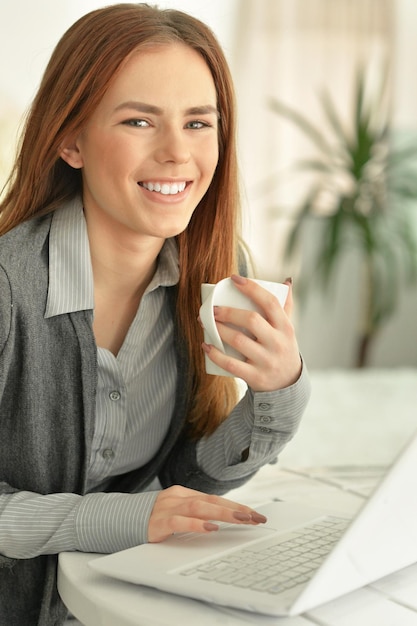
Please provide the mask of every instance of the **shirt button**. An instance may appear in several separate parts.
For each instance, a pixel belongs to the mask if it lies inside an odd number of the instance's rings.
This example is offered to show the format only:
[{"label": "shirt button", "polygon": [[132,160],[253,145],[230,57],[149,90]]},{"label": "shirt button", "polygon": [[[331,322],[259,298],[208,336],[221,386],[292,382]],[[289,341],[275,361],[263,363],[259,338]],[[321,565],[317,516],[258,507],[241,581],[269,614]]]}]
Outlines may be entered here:
[{"label": "shirt button", "polygon": [[268,424],[270,423],[272,418],[270,416],[266,415],[262,415],[260,418],[260,421],[264,424]]},{"label": "shirt button", "polygon": [[267,410],[269,409],[271,405],[268,403],[267,403],[264,402],[259,404],[259,408],[262,410]]},{"label": "shirt button", "polygon": [[105,460],[109,460],[113,458],[114,456],[114,452],[112,449],[108,448],[102,451],[102,456]]},{"label": "shirt button", "polygon": [[262,432],[266,433],[270,433],[271,431],[271,429],[265,427],[261,427],[258,429]]},{"label": "shirt button", "polygon": [[121,397],[121,395],[119,391],[114,391],[110,392],[109,396],[112,401],[118,401]]}]

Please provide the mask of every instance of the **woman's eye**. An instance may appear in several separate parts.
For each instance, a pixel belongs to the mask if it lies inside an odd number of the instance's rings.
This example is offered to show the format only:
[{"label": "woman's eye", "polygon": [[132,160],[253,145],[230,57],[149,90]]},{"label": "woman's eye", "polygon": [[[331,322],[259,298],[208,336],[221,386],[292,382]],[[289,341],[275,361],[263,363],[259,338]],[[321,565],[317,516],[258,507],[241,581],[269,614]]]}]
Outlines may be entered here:
[{"label": "woman's eye", "polygon": [[145,128],[149,126],[149,124],[146,120],[142,119],[130,119],[123,122],[124,125],[131,126],[137,128]]},{"label": "woman's eye", "polygon": [[187,123],[186,127],[195,130],[193,129],[198,130],[206,127],[210,127],[210,124],[207,122],[202,121],[198,120],[194,120],[188,123]]}]

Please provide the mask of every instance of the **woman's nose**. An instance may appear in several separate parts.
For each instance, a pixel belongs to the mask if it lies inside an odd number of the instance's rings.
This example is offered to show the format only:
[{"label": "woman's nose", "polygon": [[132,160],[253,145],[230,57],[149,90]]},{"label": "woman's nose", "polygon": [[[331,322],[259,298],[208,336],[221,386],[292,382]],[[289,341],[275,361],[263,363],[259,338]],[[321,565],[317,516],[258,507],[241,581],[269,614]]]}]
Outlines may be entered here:
[{"label": "woman's nose", "polygon": [[190,158],[190,150],[188,141],[181,130],[170,129],[162,131],[159,137],[159,142],[155,152],[156,159],[161,163],[171,162],[181,164],[187,163]]}]

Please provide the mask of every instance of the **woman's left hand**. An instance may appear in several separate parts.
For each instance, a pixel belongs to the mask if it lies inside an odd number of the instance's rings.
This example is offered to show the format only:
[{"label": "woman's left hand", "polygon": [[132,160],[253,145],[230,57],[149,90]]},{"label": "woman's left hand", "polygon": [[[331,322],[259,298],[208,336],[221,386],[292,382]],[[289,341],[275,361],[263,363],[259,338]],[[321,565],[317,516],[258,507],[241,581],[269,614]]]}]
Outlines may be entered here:
[{"label": "woman's left hand", "polygon": [[[203,344],[203,348],[213,362],[236,377],[242,378],[253,391],[272,391],[287,387],[296,382],[300,376],[302,365],[294,329],[290,319],[293,305],[291,280],[286,280],[290,290],[283,308],[275,296],[252,280],[238,276],[231,276],[236,288],[251,299],[263,313],[226,307],[215,307],[215,319],[221,339],[242,354],[246,360],[242,361],[226,355],[211,345]],[[246,329],[251,334],[249,336],[235,328],[231,328],[228,324]]]}]

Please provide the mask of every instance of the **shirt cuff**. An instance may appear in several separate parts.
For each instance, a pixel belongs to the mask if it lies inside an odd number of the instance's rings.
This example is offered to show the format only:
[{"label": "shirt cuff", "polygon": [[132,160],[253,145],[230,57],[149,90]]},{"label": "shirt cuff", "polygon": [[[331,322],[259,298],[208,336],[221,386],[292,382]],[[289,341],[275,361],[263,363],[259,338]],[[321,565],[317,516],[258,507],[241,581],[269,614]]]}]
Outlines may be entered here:
[{"label": "shirt cuff", "polygon": [[146,492],[138,494],[110,493],[94,493],[83,496],[75,512],[74,520],[77,549],[84,552],[111,553],[126,549],[141,544],[148,542],[148,523],[154,504],[159,492]]},{"label": "shirt cuff", "polygon": [[[248,389],[245,395],[229,416],[212,435],[201,440],[197,446],[197,462],[208,475],[217,480],[234,479],[252,474],[265,464],[275,462],[279,453],[293,436],[297,430],[310,395],[310,383],[307,371],[304,365],[299,380],[289,387],[272,392],[254,392]],[[248,453],[247,458],[241,456],[247,449]]]}]

